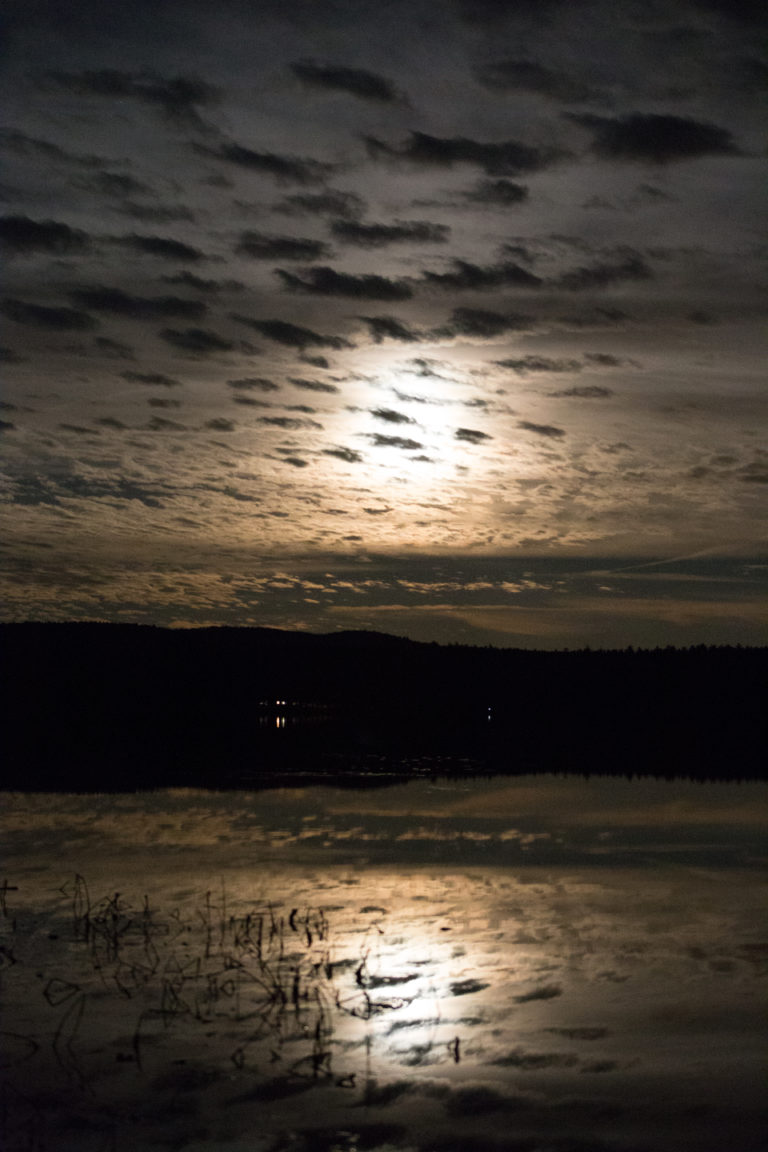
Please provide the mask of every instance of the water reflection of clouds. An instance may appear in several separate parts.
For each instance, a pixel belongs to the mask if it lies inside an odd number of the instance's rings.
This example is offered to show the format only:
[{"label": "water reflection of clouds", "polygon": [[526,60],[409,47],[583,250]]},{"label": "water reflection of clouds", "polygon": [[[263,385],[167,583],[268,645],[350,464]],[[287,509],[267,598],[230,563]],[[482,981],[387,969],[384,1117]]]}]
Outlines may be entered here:
[{"label": "water reflection of clouds", "polygon": [[[8,977],[22,992],[3,1027],[41,1043],[23,1067],[44,1070],[45,1040],[63,1012],[42,1001],[36,974],[72,979],[70,870],[88,875],[93,903],[118,891],[137,927],[144,893],[174,934],[154,940],[181,1009],[165,1019],[147,1016],[142,1041],[148,1071],[139,1078],[128,1061],[134,1008],[103,969],[70,1047],[95,1076],[89,1109],[133,1107],[139,1117],[136,1148],[191,1137],[182,1104],[193,1099],[200,1136],[193,1148],[239,1150],[259,1130],[270,1152],[326,1152],[335,1146],[380,1149],[498,1150],[513,1137],[525,1149],[650,1147],[668,1152],[690,1145],[705,1152],[758,1147],[765,1047],[755,1023],[768,957],[764,934],[757,814],[764,812],[765,789],[610,782],[529,781],[427,784],[361,794],[325,789],[242,794],[180,792],[118,797],[6,797],[6,869],[18,892],[9,895],[21,928]],[[252,954],[240,953],[243,970],[226,967],[236,952],[222,909],[240,925],[249,912],[282,919],[285,1004],[277,1031],[258,1024],[266,994],[245,977],[257,972]],[[190,975],[184,941],[199,943],[200,975]],[[241,1021],[226,990],[238,970]],[[328,933],[319,936],[312,909],[321,909]],[[205,923],[215,930],[205,954]]]}]

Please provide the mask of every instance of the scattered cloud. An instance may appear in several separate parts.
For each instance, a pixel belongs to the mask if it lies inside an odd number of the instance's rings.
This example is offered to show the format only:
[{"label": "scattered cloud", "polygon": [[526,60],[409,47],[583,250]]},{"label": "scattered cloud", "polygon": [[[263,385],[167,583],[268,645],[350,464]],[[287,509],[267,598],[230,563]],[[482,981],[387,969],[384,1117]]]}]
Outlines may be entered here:
[{"label": "scattered cloud", "polygon": [[293,62],[290,67],[296,77],[304,83],[312,87],[348,93],[361,99],[381,103],[394,103],[398,97],[394,85],[387,79],[379,75],[365,70],[333,65],[320,65],[308,60]]},{"label": "scattered cloud", "polygon": [[112,69],[87,70],[76,73],[55,71],[47,74],[47,78],[60,88],[76,95],[118,99],[134,99],[154,107],[170,118],[201,126],[199,107],[216,103],[218,91],[205,81],[193,76],[178,76],[167,78],[151,73],[134,74]]},{"label": "scattered cloud", "polygon": [[475,74],[480,83],[492,90],[503,92],[527,91],[563,103],[577,103],[601,101],[606,97],[591,85],[529,59],[505,59],[486,64],[476,69]]},{"label": "scattered cloud", "polygon": [[395,424],[412,424],[416,421],[404,414],[388,408],[371,409],[371,413],[375,418],[388,423]]},{"label": "scattered cloud", "polygon": [[272,177],[282,183],[314,184],[324,181],[333,170],[333,166],[313,159],[282,155],[270,152],[261,152],[231,141],[224,141],[215,148],[197,144],[193,147],[200,154],[237,167]]},{"label": "scattered cloud", "polygon": [[711,155],[742,155],[730,132],[713,124],[675,115],[632,113],[616,118],[584,114],[565,114],[574,122],[591,131],[593,136],[592,149],[600,157],[611,160],[664,164]]},{"label": "scattered cloud", "polygon": [[234,314],[233,319],[252,328],[267,338],[278,343],[303,350],[308,346],[326,347],[341,349],[351,347],[350,343],[341,337],[318,334],[312,330],[279,319],[261,320],[254,320]]},{"label": "scattered cloud", "polygon": [[590,399],[607,398],[615,394],[612,390],[603,386],[593,385],[587,385],[583,386],[575,386],[569,389],[548,393],[553,397],[566,397]]},{"label": "scattered cloud", "polygon": [[417,131],[412,131],[408,140],[399,147],[390,145],[373,136],[364,138],[372,160],[385,159],[402,160],[425,167],[450,167],[457,163],[467,163],[478,167],[491,176],[516,176],[523,173],[540,171],[552,164],[556,155],[513,140],[498,142],[482,142],[461,136],[441,138]]},{"label": "scattered cloud", "polygon": [[335,394],[339,393],[340,389],[335,385],[329,382],[313,379],[290,377],[289,382],[297,388],[318,393]]},{"label": "scattered cloud", "polygon": [[128,381],[142,384],[143,385],[167,388],[180,387],[180,382],[176,379],[160,373],[145,373],[129,370],[121,372],[121,376]]},{"label": "scattered cloud", "polygon": [[39,252],[44,252],[57,255],[69,255],[85,251],[89,246],[90,240],[87,234],[66,224],[52,220],[36,221],[24,215],[9,215],[0,218],[0,244],[7,253],[13,255],[28,255]]},{"label": "scattered cloud", "polygon": [[335,296],[377,300],[403,300],[411,298],[413,294],[411,287],[402,280],[395,280],[375,274],[357,275],[339,272],[328,266],[318,266],[305,269],[301,277],[287,272],[281,269],[276,269],[276,273],[288,290],[323,296]]},{"label": "scattered cloud", "polygon": [[397,220],[391,225],[376,223],[367,224],[347,219],[339,219],[332,222],[331,229],[334,236],[340,241],[359,246],[374,248],[396,243],[446,243],[450,235],[450,229],[447,225],[431,223],[427,221],[407,221]]},{"label": "scattered cloud", "polygon": [[561,438],[565,436],[565,431],[558,427],[547,424],[540,424],[528,421],[518,421],[517,427],[543,437],[550,438]]},{"label": "scattered cloud", "polygon": [[581,362],[573,359],[558,359],[532,354],[519,358],[509,358],[494,362],[500,367],[510,369],[520,375],[526,375],[530,373],[547,373],[580,372],[582,368]]},{"label": "scattered cloud", "polygon": [[570,291],[586,291],[608,287],[626,281],[640,281],[652,279],[654,274],[644,259],[636,252],[628,251],[613,260],[600,261],[574,269],[561,275],[558,281],[558,285]]},{"label": "scattered cloud", "polygon": [[12,298],[3,301],[0,305],[0,312],[15,323],[54,330],[86,331],[97,327],[97,322],[86,312],[63,307],[55,307],[36,304]]},{"label": "scattered cloud", "polygon": [[486,339],[512,331],[517,331],[529,328],[533,322],[530,316],[514,313],[503,314],[492,311],[462,307],[453,310],[450,322],[434,330],[434,335],[440,337],[455,337],[462,336]]},{"label": "scattered cloud", "polygon": [[389,339],[404,343],[412,343],[420,341],[423,337],[423,333],[410,327],[405,323],[393,317],[387,316],[360,316],[360,320],[367,324],[372,338],[376,344],[382,343],[385,339]]},{"label": "scattered cloud", "polygon": [[321,450],[324,455],[335,457],[347,463],[355,463],[360,462],[364,459],[360,452],[344,447],[337,447],[335,448],[325,449]]},{"label": "scattered cloud", "polygon": [[261,377],[243,377],[227,380],[227,386],[235,390],[243,390],[250,391],[271,392],[279,390],[279,385],[270,379]]},{"label": "scattered cloud", "polygon": [[267,235],[254,231],[247,231],[242,234],[236,248],[237,254],[260,260],[287,260],[310,261],[323,257],[329,253],[329,246],[322,241],[298,237]]},{"label": "scattered cloud", "polygon": [[169,329],[165,328],[160,333],[160,337],[181,350],[196,356],[203,356],[214,353],[229,351],[234,347],[233,343],[210,331],[198,328],[188,328],[184,330]]},{"label": "scattered cloud", "polygon": [[473,188],[464,193],[465,199],[477,203],[502,207],[511,207],[521,205],[529,199],[529,190],[527,186],[505,179],[479,181]]},{"label": "scattered cloud", "polygon": [[433,286],[456,290],[485,290],[506,287],[537,288],[542,284],[542,280],[516,263],[506,262],[483,267],[461,259],[453,259],[453,271],[442,273],[426,271],[422,274],[424,281]]},{"label": "scattered cloud", "polygon": [[207,310],[204,302],[173,296],[151,297],[134,296],[120,289],[101,286],[95,286],[88,288],[77,288],[70,291],[70,296],[73,301],[92,311],[105,312],[134,319],[149,320],[165,318],[179,318],[193,320],[201,319]]},{"label": "scattered cloud", "polygon": [[359,195],[346,191],[335,190],[328,188],[322,192],[290,195],[272,205],[273,211],[288,215],[311,215],[350,219],[354,219],[364,213],[366,207],[365,202]]},{"label": "scattered cloud", "polygon": [[374,432],[370,437],[373,443],[377,447],[392,447],[410,451],[423,448],[423,444],[414,440],[397,436],[388,436]]},{"label": "scattered cloud", "polygon": [[115,242],[141,253],[167,260],[190,262],[195,262],[205,258],[202,251],[192,246],[177,240],[165,237],[139,235],[135,233],[115,238]]}]

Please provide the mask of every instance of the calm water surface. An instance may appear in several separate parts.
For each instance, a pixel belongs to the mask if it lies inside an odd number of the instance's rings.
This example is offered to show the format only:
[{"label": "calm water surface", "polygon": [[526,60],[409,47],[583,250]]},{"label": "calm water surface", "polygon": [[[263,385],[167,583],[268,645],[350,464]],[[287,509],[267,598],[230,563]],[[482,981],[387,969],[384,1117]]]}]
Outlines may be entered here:
[{"label": "calm water surface", "polygon": [[765,996],[768,954],[765,906],[767,787],[525,776],[514,780],[428,781],[366,791],[311,787],[259,792],[180,791],[100,796],[3,794],[1,1119],[6,1149],[94,1152],[164,1149],[287,1152],[460,1152],[752,1151],[765,1144]]}]

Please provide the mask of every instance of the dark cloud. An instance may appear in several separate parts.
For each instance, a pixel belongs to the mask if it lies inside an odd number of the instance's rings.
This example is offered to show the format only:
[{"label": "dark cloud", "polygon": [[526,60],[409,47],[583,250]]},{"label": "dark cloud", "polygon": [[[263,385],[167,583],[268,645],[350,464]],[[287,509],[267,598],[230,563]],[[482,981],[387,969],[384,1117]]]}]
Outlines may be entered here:
[{"label": "dark cloud", "polygon": [[300,358],[302,362],[321,369],[330,369],[330,363],[326,357],[318,355],[302,355]]},{"label": "dark cloud", "polygon": [[585,359],[598,366],[603,367],[617,367],[630,362],[608,353],[598,353],[586,352]]},{"label": "dark cloud", "polygon": [[558,279],[558,285],[571,291],[581,291],[601,288],[625,281],[641,281],[653,278],[653,272],[639,254],[628,251],[616,259],[579,267],[564,274]]},{"label": "dark cloud", "polygon": [[282,462],[298,468],[308,467],[308,462],[300,458],[293,456],[286,456]]},{"label": "dark cloud", "polygon": [[480,83],[490,89],[504,92],[527,91],[564,103],[578,103],[604,99],[603,95],[592,87],[563,73],[554,71],[537,62],[525,59],[507,59],[488,63],[476,69],[475,74]]},{"label": "dark cloud", "polygon": [[579,1063],[579,1059],[575,1054],[567,1053],[551,1053],[529,1052],[519,1048],[511,1052],[494,1059],[489,1063],[501,1067],[512,1067],[524,1070],[536,1070],[557,1067],[573,1067]]},{"label": "dark cloud", "polygon": [[244,395],[240,394],[233,397],[234,402],[242,406],[263,408],[270,408],[274,406],[269,402],[261,400],[249,395]]},{"label": "dark cloud", "polygon": [[363,461],[363,456],[357,451],[344,447],[337,447],[339,448],[323,449],[322,451],[324,455],[335,457],[347,463],[354,463]]},{"label": "dark cloud", "polygon": [[243,286],[238,281],[229,281],[221,282],[214,279],[201,278],[185,270],[171,276],[161,276],[162,281],[168,284],[177,285],[208,294],[215,294],[224,289],[232,291],[241,291]]},{"label": "dark cloud", "polygon": [[307,418],[290,417],[282,416],[262,416],[258,418],[258,423],[265,425],[277,427],[288,430],[294,430],[305,428],[321,429],[322,425],[317,422]]},{"label": "dark cloud", "polygon": [[52,72],[47,75],[57,86],[74,94],[106,98],[135,99],[162,111],[168,117],[201,125],[198,107],[215,103],[218,93],[212,86],[197,77],[183,76],[164,78],[152,73],[135,74],[114,70],[85,70],[78,73]]},{"label": "dark cloud", "polygon": [[245,377],[228,380],[226,385],[235,390],[243,390],[250,391],[255,390],[263,392],[270,392],[279,390],[279,385],[271,380],[263,377]]},{"label": "dark cloud", "polygon": [[97,326],[97,322],[86,312],[63,307],[52,307],[30,303],[15,299],[6,299],[0,306],[0,312],[16,323],[55,330],[91,330]]},{"label": "dark cloud", "polygon": [[455,435],[455,439],[474,444],[478,444],[493,438],[490,435],[478,430],[465,428],[456,429]]},{"label": "dark cloud", "polygon": [[296,387],[304,390],[322,393],[335,394],[340,391],[338,387],[333,384],[324,381],[301,378],[296,378],[290,377],[289,382]]},{"label": "dark cloud", "polygon": [[515,313],[502,314],[492,311],[461,307],[454,310],[449,323],[435,330],[434,334],[440,337],[466,336],[488,338],[510,331],[525,329],[531,325],[532,321],[531,317]]},{"label": "dark cloud", "polygon": [[332,222],[331,229],[337,239],[357,246],[374,248],[402,242],[419,243],[446,243],[450,235],[450,228],[445,225],[431,223],[427,221],[407,221],[397,220],[391,225],[376,223],[366,224],[350,220],[339,219]]},{"label": "dark cloud", "polygon": [[327,255],[330,247],[322,241],[307,238],[267,235],[253,231],[243,232],[236,249],[237,254],[257,259],[270,260],[288,260],[311,261]]},{"label": "dark cloud", "polygon": [[725,18],[747,23],[756,22],[764,22],[766,18],[766,10],[763,0],[691,0],[695,5],[706,10],[714,12]]},{"label": "dark cloud", "polygon": [[586,385],[584,386],[576,386],[566,390],[549,393],[550,396],[557,397],[566,397],[592,399],[607,398],[615,394],[612,390],[606,387],[594,385]]},{"label": "dark cloud", "polygon": [[423,334],[393,317],[381,316],[372,317],[362,316],[358,318],[368,325],[371,336],[375,343],[379,344],[385,339],[390,339],[405,343],[417,342],[422,338]]},{"label": "dark cloud", "polygon": [[385,422],[395,424],[412,424],[416,422],[406,415],[391,409],[385,408],[371,409],[371,413],[375,418]]},{"label": "dark cloud", "polygon": [[121,421],[111,416],[108,416],[97,419],[96,423],[102,426],[110,428],[114,430],[126,430],[128,426]]},{"label": "dark cloud", "polygon": [[[0,362],[8,364],[21,363],[25,359],[12,349],[6,346],[0,346]],[[11,407],[7,404],[0,401],[0,408],[6,408]]]},{"label": "dark cloud", "polygon": [[197,261],[205,258],[202,251],[182,242],[169,238],[163,237],[132,234],[117,238],[115,242],[145,254],[165,259],[177,261]]},{"label": "dark cloud", "polygon": [[181,431],[185,430],[185,425],[163,417],[153,416],[149,422],[145,427],[150,431]]},{"label": "dark cloud", "polygon": [[545,984],[527,993],[515,997],[515,1003],[525,1003],[538,1000],[546,1000],[558,997],[562,994],[562,988],[556,984]]},{"label": "dark cloud", "polygon": [[141,221],[161,224],[179,221],[195,221],[195,215],[190,209],[182,205],[169,206],[140,204],[132,201],[125,201],[114,209],[121,214]]},{"label": "dark cloud", "polygon": [[236,426],[234,422],[222,417],[217,417],[209,420],[205,423],[205,428],[215,431],[226,432],[233,431]]},{"label": "dark cloud", "polygon": [[0,419],[0,432],[14,431],[17,427],[11,422]]},{"label": "dark cloud", "polygon": [[238,322],[247,325],[269,339],[287,346],[303,349],[310,346],[327,347],[338,349],[348,348],[352,346],[348,341],[340,337],[319,334],[309,329],[281,320],[275,319],[260,321],[233,314],[231,318]]},{"label": "dark cloud", "polygon": [[169,343],[182,350],[195,355],[202,356],[213,353],[229,351],[234,347],[233,343],[222,338],[215,333],[199,328],[189,328],[183,331],[165,328],[160,332],[160,336]]},{"label": "dark cloud", "polygon": [[167,388],[179,387],[181,382],[164,374],[156,373],[145,373],[127,370],[121,373],[121,376],[128,381],[138,383],[149,386],[157,386]]},{"label": "dark cloud", "polygon": [[521,358],[510,358],[495,362],[499,367],[508,368],[521,375],[539,372],[580,372],[583,366],[578,360],[568,359],[555,359],[538,355],[531,354]]},{"label": "dark cloud", "polygon": [[424,447],[421,443],[411,439],[395,436],[388,436],[377,433],[370,435],[370,438],[376,447],[395,447],[404,450],[414,450]]},{"label": "dark cloud", "polygon": [[595,307],[577,314],[559,318],[561,323],[577,328],[622,326],[630,318],[629,314],[620,309],[605,307]]},{"label": "dark cloud", "polygon": [[295,62],[290,65],[292,71],[302,82],[314,87],[346,92],[360,98],[381,103],[394,103],[397,99],[397,93],[392,83],[380,75],[363,70],[331,65],[325,66],[307,60]]},{"label": "dark cloud", "polygon": [[374,137],[365,137],[369,154],[373,159],[388,158],[407,161],[424,166],[449,167],[456,163],[466,163],[478,166],[490,176],[515,176],[522,173],[539,171],[549,166],[555,160],[555,155],[517,141],[481,142],[465,137],[440,138],[413,130],[408,141],[399,147],[393,147]]},{"label": "dark cloud", "polygon": [[535,288],[541,286],[542,279],[511,261],[483,267],[460,259],[453,259],[453,271],[444,273],[424,272],[423,277],[427,283],[441,288],[463,290],[485,290],[494,288],[509,287]]},{"label": "dark cloud", "polygon": [[93,311],[109,313],[134,319],[151,320],[172,317],[177,317],[192,320],[200,319],[207,311],[206,305],[202,302],[172,296],[154,297],[144,297],[131,295],[120,289],[96,286],[95,287],[73,289],[70,293],[71,298],[77,303]]},{"label": "dark cloud", "polygon": [[[527,421],[519,421],[517,426],[522,429],[529,431],[543,437],[552,438],[562,438],[565,434],[564,430],[556,426],[544,424],[539,424]],[[531,996],[527,998],[542,998]]]},{"label": "dark cloud", "polygon": [[509,18],[534,17],[539,20],[563,1],[561,0],[457,0],[459,13],[462,19],[471,24],[486,24],[493,25],[501,21],[506,22]]},{"label": "dark cloud", "polygon": [[373,274],[354,275],[347,273],[341,273],[328,266],[317,266],[304,270],[303,278],[277,268],[276,273],[289,290],[324,296],[335,296],[377,300],[402,300],[412,298],[413,290],[403,281],[397,281]]},{"label": "dark cloud", "polygon": [[281,182],[309,184],[322,182],[333,170],[332,166],[312,159],[281,155],[269,152],[259,152],[233,142],[224,142],[215,149],[200,145],[195,145],[195,149],[201,154],[245,169],[270,176]]},{"label": "dark cloud", "polygon": [[355,219],[365,211],[366,205],[362,198],[352,192],[328,189],[322,192],[299,194],[286,197],[272,206],[274,211],[287,215],[309,215],[328,216],[347,219]]},{"label": "dark cloud", "polygon": [[0,244],[8,253],[23,255],[40,252],[62,255],[83,252],[89,245],[90,241],[86,233],[62,223],[50,220],[36,221],[24,215],[11,215],[0,218]]},{"label": "dark cloud", "polygon": [[177,409],[182,407],[181,402],[178,400],[165,397],[150,397],[147,402],[150,407],[165,409]]},{"label": "dark cloud", "polygon": [[710,155],[741,155],[729,131],[712,124],[671,115],[633,113],[619,118],[610,118],[591,115],[567,114],[571,120],[593,133],[592,151],[605,159],[658,163],[666,163]]},{"label": "dark cloud", "polygon": [[473,188],[464,194],[466,199],[478,203],[508,207],[518,205],[528,200],[529,192],[527,187],[518,183],[504,179],[479,181]]},{"label": "dark cloud", "polygon": [[110,198],[124,199],[131,196],[140,195],[152,195],[152,190],[145,184],[126,173],[118,173],[107,171],[100,171],[76,179],[78,186]]},{"label": "dark cloud", "polygon": [[30,136],[18,130],[1,130],[0,139],[7,150],[19,155],[36,155],[50,162],[57,162],[84,168],[100,168],[104,162],[100,157],[92,154],[79,154],[66,151],[57,145],[45,140]]}]

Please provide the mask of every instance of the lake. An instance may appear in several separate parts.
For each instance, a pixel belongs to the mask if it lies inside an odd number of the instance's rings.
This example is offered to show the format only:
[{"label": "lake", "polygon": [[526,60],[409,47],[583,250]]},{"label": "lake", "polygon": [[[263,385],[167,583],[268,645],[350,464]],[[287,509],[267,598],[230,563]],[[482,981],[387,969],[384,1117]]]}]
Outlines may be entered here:
[{"label": "lake", "polygon": [[170,790],[113,795],[3,793],[2,948],[2,1121],[5,1149],[101,1152],[172,1149],[188,1152],[680,1152],[758,1152],[766,1140],[766,841],[768,786],[759,785],[542,776],[488,779],[422,779],[385,788],[295,787],[265,791]]}]

